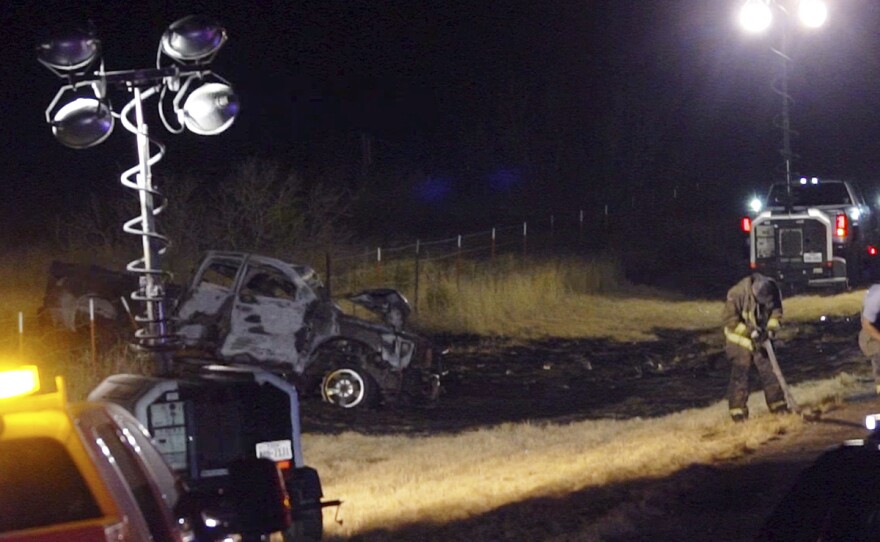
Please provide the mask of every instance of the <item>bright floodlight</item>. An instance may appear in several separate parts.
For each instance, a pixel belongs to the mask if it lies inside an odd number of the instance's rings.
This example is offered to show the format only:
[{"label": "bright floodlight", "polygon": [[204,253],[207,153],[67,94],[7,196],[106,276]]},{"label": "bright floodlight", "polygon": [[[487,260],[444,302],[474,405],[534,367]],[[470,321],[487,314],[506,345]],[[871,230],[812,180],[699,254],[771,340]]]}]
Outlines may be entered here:
[{"label": "bright floodlight", "polygon": [[770,25],[772,21],[772,14],[769,5],[762,0],[748,0],[745,5],[741,8],[740,15],[740,23],[747,31],[754,32],[760,32],[767,29]]},{"label": "bright floodlight", "polygon": [[823,25],[827,17],[827,7],[822,0],[801,0],[799,7],[799,16],[802,23],[806,26],[812,28],[817,28]]},{"label": "bright floodlight", "polygon": [[191,15],[174,22],[165,32],[161,40],[162,51],[173,59],[181,61],[196,61],[209,57],[218,51],[225,42],[227,37],[225,29],[213,20],[199,16]]},{"label": "bright floodlight", "polygon": [[755,213],[760,212],[763,206],[762,202],[759,198],[755,197],[750,200],[749,205],[750,210]]},{"label": "bright floodlight", "polygon": [[100,52],[100,42],[92,33],[79,29],[74,29],[64,36],[52,39],[37,46],[38,60],[48,67],[63,71],[72,71],[86,67],[98,57]]},{"label": "bright floodlight", "polygon": [[112,132],[114,125],[114,120],[108,106],[94,98],[80,97],[65,105],[57,111],[52,120],[52,131],[56,138],[64,145],[75,149],[85,149],[103,142]]},{"label": "bright floodlight", "polygon": [[200,135],[216,135],[226,130],[232,125],[239,110],[239,101],[232,88],[226,84],[218,83],[208,83],[194,90],[185,100],[182,111],[177,112],[181,120],[190,131]]}]

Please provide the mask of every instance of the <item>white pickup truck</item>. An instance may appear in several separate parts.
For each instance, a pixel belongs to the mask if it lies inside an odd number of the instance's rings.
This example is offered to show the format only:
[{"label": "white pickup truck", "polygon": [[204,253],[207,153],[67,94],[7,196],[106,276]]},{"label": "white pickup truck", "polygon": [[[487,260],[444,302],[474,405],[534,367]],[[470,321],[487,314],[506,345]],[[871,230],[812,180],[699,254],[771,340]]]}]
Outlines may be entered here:
[{"label": "white pickup truck", "polygon": [[748,235],[749,263],[750,268],[773,278],[790,290],[799,290],[805,287],[831,288],[842,291],[874,276],[880,239],[877,213],[865,200],[856,185],[850,181],[803,178],[790,184],[780,183],[772,185],[765,200],[755,200],[752,204],[752,215],[742,220],[741,229]]}]

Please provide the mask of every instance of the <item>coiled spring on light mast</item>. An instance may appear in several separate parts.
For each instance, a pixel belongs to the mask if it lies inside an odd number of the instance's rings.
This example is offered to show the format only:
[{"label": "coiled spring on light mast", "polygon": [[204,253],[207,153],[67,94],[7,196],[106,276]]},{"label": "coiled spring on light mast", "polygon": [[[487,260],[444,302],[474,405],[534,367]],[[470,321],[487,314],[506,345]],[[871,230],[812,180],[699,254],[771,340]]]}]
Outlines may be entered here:
[{"label": "coiled spring on light mast", "polygon": [[[165,146],[148,136],[148,128],[144,120],[142,103],[158,91],[162,86],[155,86],[142,91],[137,87],[133,88],[134,98],[121,110],[120,119],[124,127],[137,136],[139,163],[123,172],[120,179],[122,185],[135,191],[139,197],[141,214],[123,223],[123,231],[141,238],[144,256],[127,263],[126,270],[140,275],[140,289],[131,293],[131,300],[144,302],[146,314],[134,316],[140,325],[135,334],[136,342],[143,347],[156,349],[171,347],[176,337],[169,329],[165,306],[164,281],[170,274],[162,270],[159,260],[170,244],[170,240],[158,232],[155,225],[155,217],[161,214],[165,208],[166,200],[152,184],[151,167],[164,158]],[[151,142],[158,151],[151,155],[150,148]],[[130,118],[133,109],[135,114],[135,123]]]}]

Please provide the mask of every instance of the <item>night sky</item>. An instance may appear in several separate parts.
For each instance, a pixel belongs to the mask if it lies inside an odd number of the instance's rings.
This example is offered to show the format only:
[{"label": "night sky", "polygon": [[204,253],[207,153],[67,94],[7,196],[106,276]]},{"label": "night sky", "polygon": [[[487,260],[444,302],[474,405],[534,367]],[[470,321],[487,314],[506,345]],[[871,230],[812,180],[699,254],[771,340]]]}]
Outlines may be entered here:
[{"label": "night sky", "polygon": [[[372,141],[372,175],[395,183],[374,182],[378,196],[424,198],[441,207],[484,206],[500,192],[518,191],[531,211],[552,212],[618,201],[652,190],[684,189],[697,183],[741,210],[745,195],[779,178],[781,133],[772,125],[782,101],[769,87],[779,61],[769,50],[774,34],[756,38],[739,30],[735,19],[741,0],[634,0],[523,2],[445,2],[64,2],[46,1],[4,2],[0,8],[3,80],[0,90],[0,204],[3,229],[40,235],[46,214],[80,205],[88,194],[119,192],[118,173],[136,163],[134,139],[119,126],[104,144],[82,151],[67,149],[54,139],[43,113],[61,82],[35,60],[34,47],[50,29],[66,21],[92,19],[102,40],[106,70],[153,66],[160,36],[169,23],[191,13],[215,16],[228,30],[229,40],[211,67],[234,84],[243,108],[232,129],[216,137],[168,134],[158,122],[151,123],[151,134],[165,143],[169,152],[153,173],[188,172],[219,177],[247,156],[273,158],[298,169],[310,178],[345,184],[358,183],[364,135]],[[880,5],[872,0],[829,0],[829,21],[821,30],[793,30],[790,41],[792,112],[797,174],[857,178],[869,184],[880,179]],[[512,216],[525,209],[515,205],[506,209]]]}]

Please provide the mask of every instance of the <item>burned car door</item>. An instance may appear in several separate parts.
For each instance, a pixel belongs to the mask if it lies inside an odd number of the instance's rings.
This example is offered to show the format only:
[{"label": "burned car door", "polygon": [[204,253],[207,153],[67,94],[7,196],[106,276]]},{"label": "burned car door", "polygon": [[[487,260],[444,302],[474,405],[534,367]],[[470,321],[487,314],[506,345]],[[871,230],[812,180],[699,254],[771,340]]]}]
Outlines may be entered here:
[{"label": "burned car door", "polygon": [[187,345],[194,346],[201,346],[209,342],[219,342],[219,327],[224,318],[233,295],[236,278],[242,266],[242,258],[215,257],[205,261],[193,278],[190,288],[178,305],[176,314],[179,325],[178,331]]},{"label": "burned car door", "polygon": [[220,352],[223,357],[233,359],[239,357],[270,364],[288,364],[297,372],[303,372],[312,337],[307,319],[307,311],[317,300],[317,294],[297,275],[265,261],[249,261],[238,289],[233,299],[229,316],[229,331],[225,338]]}]

